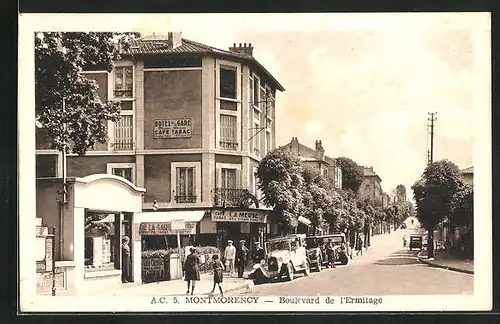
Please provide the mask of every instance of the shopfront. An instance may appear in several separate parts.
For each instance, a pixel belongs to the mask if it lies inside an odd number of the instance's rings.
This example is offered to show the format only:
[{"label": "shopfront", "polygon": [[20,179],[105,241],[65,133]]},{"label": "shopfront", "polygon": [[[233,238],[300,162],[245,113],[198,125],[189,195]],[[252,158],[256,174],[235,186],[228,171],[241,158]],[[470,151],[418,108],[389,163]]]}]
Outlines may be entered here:
[{"label": "shopfront", "polygon": [[[63,205],[58,197],[62,187],[62,179],[37,179],[37,217],[41,218],[43,226],[57,229],[56,242],[55,246],[56,268],[63,268],[63,274],[64,290],[71,294],[83,294],[101,290],[118,288],[122,283],[122,272],[128,273],[125,279],[130,282],[140,282],[140,277],[136,274],[137,262],[140,255],[140,243],[132,239],[136,235],[132,226],[136,214],[142,210],[142,196],[146,189],[136,187],[124,178],[106,174],[97,174],[81,178],[69,178],[66,185],[67,195],[67,200]],[[130,257],[127,264],[123,258],[121,245],[124,235],[129,237]]]}]

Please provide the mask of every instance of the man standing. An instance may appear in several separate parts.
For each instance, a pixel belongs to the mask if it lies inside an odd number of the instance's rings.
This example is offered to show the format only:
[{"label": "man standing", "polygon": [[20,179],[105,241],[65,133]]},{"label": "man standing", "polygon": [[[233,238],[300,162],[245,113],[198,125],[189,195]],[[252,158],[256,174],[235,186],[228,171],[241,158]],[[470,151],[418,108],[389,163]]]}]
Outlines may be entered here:
[{"label": "man standing", "polygon": [[224,254],[225,261],[227,266],[226,267],[229,273],[230,277],[232,277],[234,271],[234,267],[236,254],[236,249],[233,245],[233,241],[232,240],[228,240],[228,244],[225,249]]},{"label": "man standing", "polygon": [[253,258],[252,256],[253,261],[255,264],[260,263],[261,260],[265,259],[265,255],[264,250],[261,246],[260,242],[258,242],[257,241],[256,246],[253,252]]},{"label": "man standing", "polygon": [[236,251],[236,263],[238,275],[238,278],[243,278],[244,268],[246,266],[248,258],[248,254],[249,250],[248,249],[245,245],[245,240],[240,240],[240,244]]}]

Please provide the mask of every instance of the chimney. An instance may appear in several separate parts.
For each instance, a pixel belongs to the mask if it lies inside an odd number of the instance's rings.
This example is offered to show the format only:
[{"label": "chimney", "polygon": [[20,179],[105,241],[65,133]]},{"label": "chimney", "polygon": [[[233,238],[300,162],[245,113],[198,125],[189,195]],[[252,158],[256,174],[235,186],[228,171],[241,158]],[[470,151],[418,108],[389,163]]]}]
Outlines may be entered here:
[{"label": "chimney", "polygon": [[315,143],[315,147],[316,159],[322,161],[324,160],[324,149],[323,149],[321,140],[317,140]]},{"label": "chimney", "polygon": [[291,146],[291,150],[293,154],[299,154],[299,143],[297,137],[292,137]]},{"label": "chimney", "polygon": [[169,32],[168,35],[168,43],[169,49],[175,49],[181,46],[182,44],[182,33],[180,32]]},{"label": "chimney", "polygon": [[244,43],[242,46],[242,43],[239,43],[238,47],[236,43],[233,43],[233,47],[228,48],[231,52],[243,54],[250,56],[253,56],[253,48],[251,43]]}]

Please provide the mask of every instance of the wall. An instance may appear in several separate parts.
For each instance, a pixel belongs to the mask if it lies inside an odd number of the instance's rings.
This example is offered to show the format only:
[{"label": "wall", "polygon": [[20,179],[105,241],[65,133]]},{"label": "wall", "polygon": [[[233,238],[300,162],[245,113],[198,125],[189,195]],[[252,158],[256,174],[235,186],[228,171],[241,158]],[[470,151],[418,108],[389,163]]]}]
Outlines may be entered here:
[{"label": "wall", "polygon": [[469,174],[463,174],[463,176],[464,182],[470,185],[473,185],[473,174],[471,173],[467,173]]},{"label": "wall", "polygon": [[[144,71],[144,149],[170,149],[193,148],[201,148],[202,142],[201,110],[202,96],[201,85],[202,79],[202,70],[166,71]],[[156,119],[173,119],[177,118],[192,118],[192,138],[155,139],[153,133],[153,121]]]},{"label": "wall", "polygon": [[75,156],[71,156],[67,158],[67,175],[70,177],[82,177],[87,176],[93,174],[102,174],[107,172],[106,163],[135,163],[135,156],[125,156],[115,155],[113,156],[87,156],[81,157]]},{"label": "wall", "polygon": [[[148,155],[144,157],[144,175],[146,192],[144,196],[144,202],[152,202],[155,197],[160,202],[170,202],[171,198],[171,171],[170,166],[171,162],[201,162],[201,154],[184,154],[182,155]],[[203,174],[203,169],[201,173]]]}]

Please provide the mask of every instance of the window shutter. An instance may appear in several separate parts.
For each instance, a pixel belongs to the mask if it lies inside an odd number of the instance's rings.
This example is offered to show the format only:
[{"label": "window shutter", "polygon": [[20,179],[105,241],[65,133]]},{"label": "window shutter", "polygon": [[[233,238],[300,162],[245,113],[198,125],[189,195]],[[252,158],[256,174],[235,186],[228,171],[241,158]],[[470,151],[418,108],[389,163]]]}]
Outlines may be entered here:
[{"label": "window shutter", "polygon": [[222,176],[222,172],[221,168],[216,168],[216,186],[219,188],[223,187],[222,186],[222,180],[221,182]]},{"label": "window shutter", "polygon": [[242,174],[241,169],[237,169],[236,172],[236,188],[242,188],[242,178],[241,180]]}]

